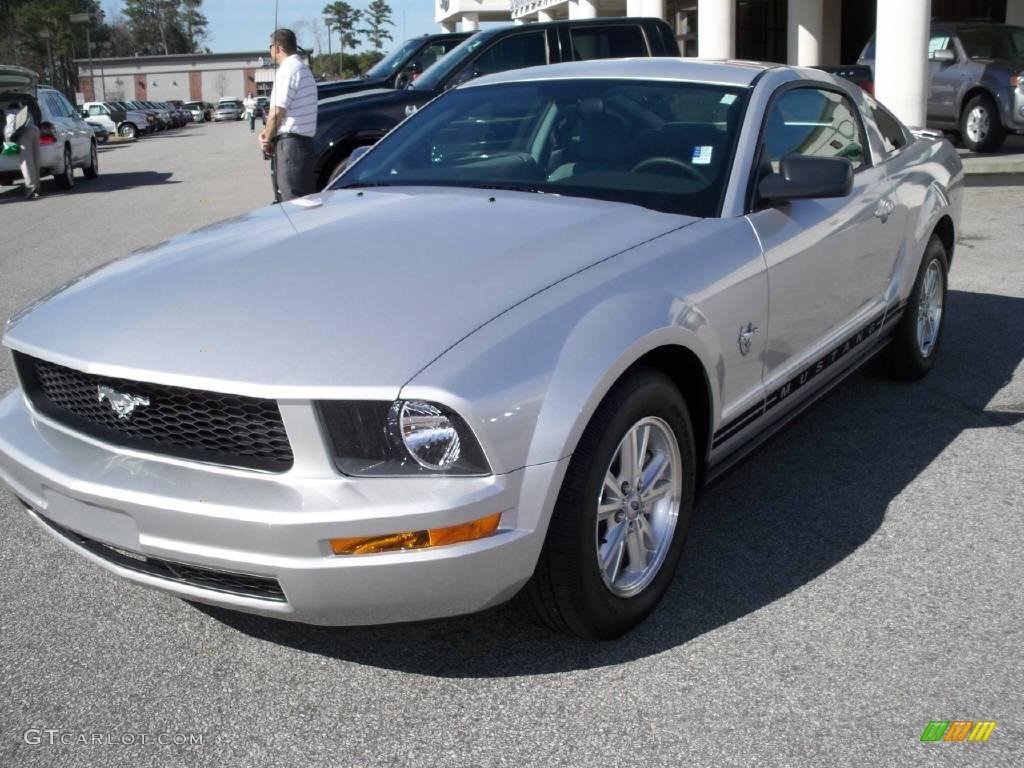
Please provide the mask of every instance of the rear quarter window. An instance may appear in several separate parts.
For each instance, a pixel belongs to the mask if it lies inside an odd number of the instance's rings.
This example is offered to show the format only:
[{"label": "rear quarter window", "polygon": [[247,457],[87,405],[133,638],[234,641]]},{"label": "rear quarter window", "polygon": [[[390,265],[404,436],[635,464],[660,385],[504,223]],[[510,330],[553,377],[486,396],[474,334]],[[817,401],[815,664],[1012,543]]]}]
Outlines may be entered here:
[{"label": "rear quarter window", "polygon": [[621,26],[613,26],[589,27],[570,29],[574,60],[586,60],[610,58],[645,57],[649,54],[641,27],[635,25]]}]

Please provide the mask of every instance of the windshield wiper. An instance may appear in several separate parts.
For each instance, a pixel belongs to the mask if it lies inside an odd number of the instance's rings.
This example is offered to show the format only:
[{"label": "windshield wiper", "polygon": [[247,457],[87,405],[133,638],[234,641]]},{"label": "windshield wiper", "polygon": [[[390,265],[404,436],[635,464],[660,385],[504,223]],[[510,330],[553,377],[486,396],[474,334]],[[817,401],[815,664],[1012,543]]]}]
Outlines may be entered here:
[{"label": "windshield wiper", "polygon": [[471,185],[472,188],[477,189],[516,191],[535,193],[541,194],[545,192],[535,185],[523,184],[504,184],[493,183],[489,184],[481,184]]},{"label": "windshield wiper", "polygon": [[354,182],[352,183],[346,184],[339,187],[334,187],[334,189],[351,189],[364,188],[379,187],[392,186],[395,184],[391,182]]}]

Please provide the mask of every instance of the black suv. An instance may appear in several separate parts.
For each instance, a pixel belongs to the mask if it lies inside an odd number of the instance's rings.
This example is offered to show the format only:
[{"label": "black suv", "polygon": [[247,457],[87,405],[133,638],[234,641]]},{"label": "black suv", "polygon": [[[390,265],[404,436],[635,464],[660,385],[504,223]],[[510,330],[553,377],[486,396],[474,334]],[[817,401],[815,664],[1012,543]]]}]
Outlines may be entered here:
[{"label": "black suv", "polygon": [[317,82],[318,100],[354,92],[372,89],[403,89],[436,61],[448,53],[472,33],[429,34],[408,40],[377,63],[359,78]]},{"label": "black suv", "polygon": [[580,60],[634,57],[680,56],[679,48],[671,29],[665,21],[654,18],[599,18],[500,27],[480,31],[461,43],[404,89],[327,99],[319,102],[315,142],[317,184],[322,188],[343,169],[354,148],[373,144],[416,109],[451,87],[481,75],[538,65]]}]

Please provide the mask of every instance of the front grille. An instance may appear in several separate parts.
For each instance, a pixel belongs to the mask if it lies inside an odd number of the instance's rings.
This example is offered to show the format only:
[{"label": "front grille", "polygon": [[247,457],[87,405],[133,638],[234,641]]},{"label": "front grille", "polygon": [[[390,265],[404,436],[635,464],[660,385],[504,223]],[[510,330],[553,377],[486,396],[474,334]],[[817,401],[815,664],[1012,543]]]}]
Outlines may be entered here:
[{"label": "front grille", "polygon": [[[276,401],[125,380],[89,374],[15,352],[14,360],[23,386],[34,407],[41,413],[75,430],[112,444],[170,456],[232,466],[282,472],[292,467],[293,455]],[[126,418],[118,417],[108,400],[98,398],[101,387],[147,399],[149,405],[140,405]]]},{"label": "front grille", "polygon": [[36,512],[36,516],[45,524],[63,537],[103,559],[124,568],[179,583],[220,592],[280,602],[286,601],[283,591],[276,578],[219,570],[167,560],[124,550],[96,541],[64,527]]}]

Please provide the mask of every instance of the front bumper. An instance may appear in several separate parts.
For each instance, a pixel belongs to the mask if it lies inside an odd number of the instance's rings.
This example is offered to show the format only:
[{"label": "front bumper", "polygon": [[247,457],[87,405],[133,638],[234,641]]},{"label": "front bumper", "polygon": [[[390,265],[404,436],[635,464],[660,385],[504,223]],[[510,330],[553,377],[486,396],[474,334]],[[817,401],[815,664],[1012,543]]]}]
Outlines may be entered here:
[{"label": "front bumper", "polygon": [[[469,613],[508,600],[532,574],[566,461],[529,467],[503,475],[481,478],[440,478],[356,479],[296,470],[278,475],[230,469],[124,451],[69,432],[33,413],[17,389],[0,401],[0,480],[12,489],[47,531],[88,559],[129,580],[212,605],[313,624],[354,625],[405,621]],[[332,555],[326,540],[448,526],[484,517],[502,511],[500,530],[486,539],[423,550],[341,557]],[[211,588],[210,581],[169,578],[125,565],[116,550],[211,571],[277,581],[283,597],[275,600]]]}]

